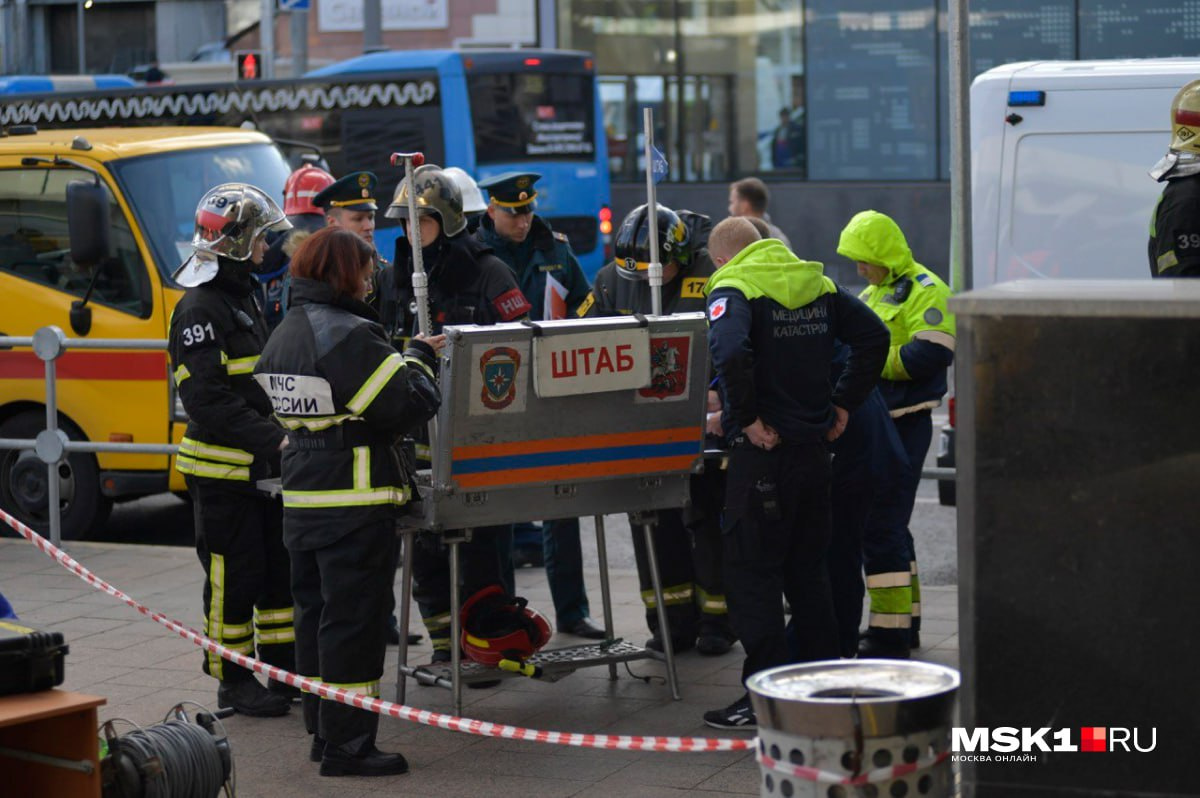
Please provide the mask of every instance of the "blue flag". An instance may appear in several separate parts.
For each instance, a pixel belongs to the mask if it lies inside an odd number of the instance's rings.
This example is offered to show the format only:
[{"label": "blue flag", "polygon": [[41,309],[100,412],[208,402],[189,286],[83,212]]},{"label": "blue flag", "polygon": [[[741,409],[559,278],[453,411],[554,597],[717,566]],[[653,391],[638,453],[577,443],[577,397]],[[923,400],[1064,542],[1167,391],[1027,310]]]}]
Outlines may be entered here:
[{"label": "blue flag", "polygon": [[666,177],[669,171],[669,167],[668,162],[664,155],[653,145],[651,146],[652,154],[652,162],[651,166],[652,172],[652,181],[656,184]]}]

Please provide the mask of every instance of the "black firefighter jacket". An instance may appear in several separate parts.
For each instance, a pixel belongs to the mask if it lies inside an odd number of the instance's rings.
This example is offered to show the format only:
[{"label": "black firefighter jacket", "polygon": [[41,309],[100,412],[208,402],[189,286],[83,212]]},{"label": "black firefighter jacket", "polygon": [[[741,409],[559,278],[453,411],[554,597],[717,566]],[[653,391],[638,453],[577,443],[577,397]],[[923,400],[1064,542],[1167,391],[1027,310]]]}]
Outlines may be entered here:
[{"label": "black firefighter jacket", "polygon": [[413,340],[402,354],[396,351],[372,309],[360,301],[336,295],[326,283],[298,278],[292,281],[290,311],[271,337],[255,370],[255,378],[269,396],[276,416],[288,431],[289,443],[282,453],[282,479],[286,546],[302,551],[331,545],[352,529],[391,515],[411,498],[411,482],[394,444],[402,434],[434,417],[441,400],[435,377],[437,358],[431,346]]},{"label": "black firefighter jacket", "polygon": [[168,348],[178,392],[189,420],[175,465],[181,473],[254,491],[254,481],[278,474],[278,448],[285,433],[271,418],[271,403],[251,375],[268,336],[267,327],[253,295],[256,283],[244,264],[220,258],[218,273],[211,281],[187,290],[171,316]]}]

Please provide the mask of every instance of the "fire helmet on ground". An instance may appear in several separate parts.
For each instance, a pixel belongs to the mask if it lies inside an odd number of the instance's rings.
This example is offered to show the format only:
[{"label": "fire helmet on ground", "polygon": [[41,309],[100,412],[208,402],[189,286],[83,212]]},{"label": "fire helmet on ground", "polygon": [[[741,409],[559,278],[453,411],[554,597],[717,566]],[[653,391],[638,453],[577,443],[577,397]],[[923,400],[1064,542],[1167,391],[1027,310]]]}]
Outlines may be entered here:
[{"label": "fire helmet on ground", "polygon": [[485,212],[487,208],[487,204],[484,200],[480,189],[476,181],[463,169],[456,167],[447,167],[442,171],[453,179],[459,188],[462,200],[463,212],[468,215]]},{"label": "fire helmet on ground", "polygon": [[333,184],[335,180],[333,176],[324,170],[309,163],[291,173],[284,186],[284,213],[290,216],[300,214],[315,214],[324,215],[324,209],[313,205],[313,198],[324,189]]},{"label": "fire helmet on ground", "polygon": [[[413,176],[415,202],[418,215],[434,214],[438,216],[444,235],[449,237],[456,235],[466,228],[467,222],[464,214],[462,195],[455,180],[438,165],[426,164],[414,169]],[[408,219],[408,180],[404,179],[398,184],[394,198],[385,215],[390,218]]]},{"label": "fire helmet on ground", "polygon": [[[626,216],[617,232],[614,243],[617,272],[623,277],[634,280],[646,280],[651,259],[648,206],[642,205],[634,209]],[[692,252],[692,238],[688,227],[673,210],[660,204],[657,208],[657,220],[660,261],[665,264],[674,261],[682,265],[689,264]]]},{"label": "fire helmet on ground", "polygon": [[195,211],[195,226],[192,244],[196,251],[240,261],[250,260],[255,240],[269,230],[284,230],[292,228],[283,211],[262,189],[245,183],[225,183],[217,186],[207,192],[200,201]]},{"label": "fire helmet on ground", "polygon": [[462,623],[461,647],[469,658],[484,665],[495,666],[502,660],[524,661],[543,647],[551,638],[552,632],[549,622],[543,615],[528,607],[525,598],[508,596],[499,585],[493,585],[476,592],[463,606],[460,615]]}]

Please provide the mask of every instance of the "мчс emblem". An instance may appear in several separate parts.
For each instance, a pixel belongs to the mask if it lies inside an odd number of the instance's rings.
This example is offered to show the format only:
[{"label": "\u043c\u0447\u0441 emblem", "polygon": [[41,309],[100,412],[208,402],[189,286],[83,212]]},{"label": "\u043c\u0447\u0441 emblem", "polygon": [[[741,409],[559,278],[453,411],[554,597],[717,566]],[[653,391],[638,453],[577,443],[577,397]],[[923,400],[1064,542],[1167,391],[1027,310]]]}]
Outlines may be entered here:
[{"label": "\u043c\u0447\u0441 emblem", "polygon": [[519,370],[521,357],[517,350],[507,347],[495,347],[484,352],[479,361],[479,366],[483,379],[483,388],[481,392],[481,401],[487,407],[494,410],[503,409],[512,403],[516,396],[517,375]]}]

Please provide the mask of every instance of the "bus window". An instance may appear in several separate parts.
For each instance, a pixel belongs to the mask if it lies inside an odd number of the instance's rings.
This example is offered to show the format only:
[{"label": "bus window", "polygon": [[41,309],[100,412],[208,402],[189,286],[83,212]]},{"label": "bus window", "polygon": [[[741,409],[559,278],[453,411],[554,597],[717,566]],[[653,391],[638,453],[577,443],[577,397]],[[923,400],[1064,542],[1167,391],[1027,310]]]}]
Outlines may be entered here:
[{"label": "bus window", "polygon": [[593,79],[590,75],[526,72],[522,73],[472,74],[467,79],[475,137],[477,163],[481,166],[491,163],[539,160],[590,160],[594,158]]}]

